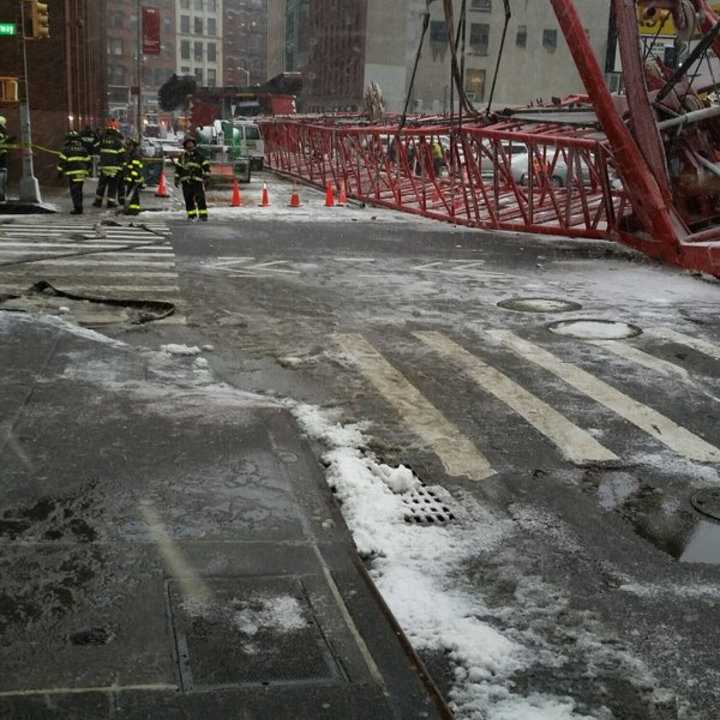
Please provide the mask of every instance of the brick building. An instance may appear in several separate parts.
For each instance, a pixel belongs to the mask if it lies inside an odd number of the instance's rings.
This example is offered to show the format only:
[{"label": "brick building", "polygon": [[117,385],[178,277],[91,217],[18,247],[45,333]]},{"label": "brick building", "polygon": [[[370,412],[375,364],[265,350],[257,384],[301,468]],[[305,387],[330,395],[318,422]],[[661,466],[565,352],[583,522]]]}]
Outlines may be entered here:
[{"label": "brick building", "polygon": [[242,86],[265,82],[267,78],[268,0],[224,0],[224,19],[223,42],[224,69],[223,80],[225,86]]},{"label": "brick building", "polygon": [[[119,120],[126,129],[134,128],[136,121],[136,97],[133,93],[133,87],[137,85],[137,12],[138,0],[107,0],[107,76],[109,112]],[[158,107],[158,90],[176,70],[175,0],[143,0],[142,5],[159,9],[161,17],[160,31],[161,55],[143,55],[143,105],[146,116],[156,114]]]},{"label": "brick building", "polygon": [[[34,143],[39,146],[55,149],[62,145],[64,136],[69,128],[80,128],[87,124],[96,125],[102,122],[106,116],[105,19],[105,4],[96,0],[46,0],[49,7],[50,39],[28,41],[29,91]],[[19,33],[17,37],[0,37],[0,67],[2,76],[23,77],[22,45]],[[36,176],[43,182],[54,181],[56,177],[56,157],[38,149],[35,153]],[[15,22],[20,30],[20,3],[16,0],[0,0],[0,22]],[[18,105],[9,105],[1,108],[8,120],[8,131],[11,136],[20,137]],[[19,153],[12,153],[10,160],[10,184],[20,175]]]}]

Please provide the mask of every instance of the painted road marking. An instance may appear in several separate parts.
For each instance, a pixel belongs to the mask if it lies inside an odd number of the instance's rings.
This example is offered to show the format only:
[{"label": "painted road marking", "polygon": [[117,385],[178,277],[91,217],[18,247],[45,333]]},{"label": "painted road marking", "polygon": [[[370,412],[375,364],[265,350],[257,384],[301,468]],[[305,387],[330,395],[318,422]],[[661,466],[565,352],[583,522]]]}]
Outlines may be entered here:
[{"label": "painted road marking", "polygon": [[687,345],[689,347],[716,360],[720,360],[720,347],[710,342],[674,331],[668,328],[655,328],[647,332],[651,335],[674,343]]},{"label": "painted road marking", "polygon": [[686,382],[692,382],[687,370],[671,362],[657,358],[650,354],[638,349],[623,341],[616,341],[596,340],[589,343],[601,349],[605,349],[621,358],[626,359],[648,369],[659,372],[662,374],[670,374]]},{"label": "painted road marking", "polygon": [[[111,270],[105,273],[97,272],[93,273],[93,278],[103,277],[114,278],[139,278],[170,279],[177,280],[177,273],[149,272],[116,272]],[[52,277],[62,278],[67,277],[77,277],[77,271],[72,269],[64,269],[59,263],[57,268],[53,268],[51,272],[46,270]],[[19,278],[17,273],[6,272],[0,271],[0,280],[9,280]]]},{"label": "painted road marking", "polygon": [[[113,293],[123,292],[136,293],[164,293],[171,292],[179,294],[180,290],[177,286],[171,285],[154,286],[148,285],[139,286],[125,285],[116,285],[104,283],[100,285],[81,285],[73,283],[63,283],[59,289],[76,294],[82,294],[85,292],[101,293],[105,291],[109,291]],[[0,284],[0,292],[7,293],[18,292],[18,284]],[[27,290],[29,286],[25,285],[23,291]]]},{"label": "painted road marking", "polygon": [[136,266],[158,268],[175,268],[175,262],[166,262],[155,260],[148,261],[132,260],[108,260],[104,258],[98,258],[94,255],[88,255],[86,260],[78,259],[68,259],[60,258],[53,260],[40,260],[29,263],[25,263],[21,266],[22,272],[26,272],[30,268],[34,269],[51,268],[55,268],[67,266],[79,266],[93,268],[100,268],[118,266]]},{"label": "painted road marking", "polygon": [[464,436],[457,426],[449,421],[392,365],[369,343],[359,334],[343,334],[336,336],[337,342],[344,352],[351,356],[364,375],[396,410],[410,430],[428,444],[441,461],[449,474],[453,476],[466,476],[473,480],[480,481],[493,476],[495,472],[486,458],[468,438]]},{"label": "painted road marking", "polygon": [[461,368],[465,374],[485,390],[507,405],[558,447],[563,456],[574,463],[598,462],[618,459],[616,455],[596,441],[590,434],[575,425],[554,409],[499,371],[488,365],[446,336],[438,332],[429,331],[412,333],[420,340],[425,343],[437,353]]},{"label": "painted road marking", "polygon": [[3,252],[2,248],[30,248],[34,249],[43,248],[63,250],[68,249],[73,249],[83,251],[87,249],[104,249],[113,250],[125,247],[130,247],[134,250],[142,251],[144,249],[151,251],[161,250],[172,255],[173,249],[162,245],[147,245],[136,243],[105,241],[101,243],[93,242],[72,243],[60,242],[11,242],[0,240],[0,252]]},{"label": "painted road marking", "polygon": [[720,462],[720,450],[661,414],[624,394],[581,368],[565,362],[536,345],[522,339],[508,331],[490,331],[489,335],[500,342],[522,358],[531,361],[638,427],[679,454],[689,459],[704,462]]}]

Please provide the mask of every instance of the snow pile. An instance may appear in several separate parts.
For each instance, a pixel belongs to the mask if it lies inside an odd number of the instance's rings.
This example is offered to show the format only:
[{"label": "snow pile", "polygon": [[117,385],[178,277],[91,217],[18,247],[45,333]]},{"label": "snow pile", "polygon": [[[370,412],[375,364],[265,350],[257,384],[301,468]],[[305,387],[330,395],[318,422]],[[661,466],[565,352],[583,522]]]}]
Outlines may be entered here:
[{"label": "snow pile", "polygon": [[21,313],[4,311],[0,308],[0,333],[7,333],[12,332],[15,326],[21,324],[39,326],[63,331],[76,337],[94,342],[108,345],[117,348],[127,348],[128,346],[124,343],[97,332],[74,324],[54,315]]},{"label": "snow pile", "polygon": [[485,620],[492,612],[472,589],[463,587],[456,575],[464,562],[495,550],[510,537],[514,529],[512,521],[499,519],[466,497],[464,505],[472,507],[472,522],[448,528],[437,526],[421,527],[404,522],[405,508],[401,493],[412,491],[420,483],[408,467],[391,468],[382,464],[368,451],[363,426],[334,424],[333,417],[307,405],[289,405],[303,430],[328,448],[322,459],[328,466],[327,481],[335,491],[360,553],[367,558],[372,558],[371,573],[381,593],[412,643],[418,650],[445,654],[453,664],[455,681],[451,696],[458,719],[472,720],[593,720],[574,712],[574,703],[571,699],[536,696],[525,698],[513,695],[509,689],[512,673],[530,668],[537,660],[539,653]]},{"label": "snow pile", "polygon": [[161,346],[161,351],[170,355],[189,356],[199,355],[201,351],[199,347],[175,344],[167,344]]},{"label": "snow pile", "polygon": [[249,601],[234,599],[232,604],[235,609],[232,620],[235,627],[242,633],[251,637],[255,636],[260,630],[268,630],[278,633],[285,634],[303,629],[308,626],[297,599],[289,595],[254,598]]},{"label": "snow pile", "polygon": [[[451,663],[453,685],[448,697],[458,720],[611,720],[613,714],[602,706],[591,716],[587,708],[578,708],[573,698],[530,691],[525,695],[515,689],[518,675],[533,674],[536,668],[565,677],[566,672],[602,677],[616,670],[641,689],[657,685],[651,674],[591,612],[573,609],[568,594],[523,568],[522,544],[539,537],[567,553],[577,553],[581,546],[574,532],[557,516],[529,505],[513,504],[510,509],[511,519],[496,517],[467,493],[462,496],[460,519],[448,525],[421,526],[403,521],[408,509],[402,495],[416,489],[419,481],[409,468],[384,466],[368,449],[367,426],[338,424],[338,412],[324,413],[315,407],[286,402],[305,432],[325,445],[326,478],[335,493],[360,553],[370,561],[370,572],[380,592],[416,650],[427,657],[444,657]],[[484,566],[483,578],[492,602],[467,579],[468,568]],[[497,601],[498,588],[514,588],[502,603]]]}]

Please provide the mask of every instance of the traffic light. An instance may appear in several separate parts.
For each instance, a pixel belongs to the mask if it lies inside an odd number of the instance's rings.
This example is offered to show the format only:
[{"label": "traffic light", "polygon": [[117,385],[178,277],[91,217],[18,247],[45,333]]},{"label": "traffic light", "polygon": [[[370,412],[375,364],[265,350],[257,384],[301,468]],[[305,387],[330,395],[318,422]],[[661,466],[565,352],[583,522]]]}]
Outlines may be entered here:
[{"label": "traffic light", "polygon": [[0,77],[0,103],[7,104],[13,104],[18,102],[18,79],[14,77]]},{"label": "traffic light", "polygon": [[32,14],[32,37],[35,39],[48,39],[50,36],[48,7],[47,3],[43,3],[38,0],[32,0],[31,4]]}]

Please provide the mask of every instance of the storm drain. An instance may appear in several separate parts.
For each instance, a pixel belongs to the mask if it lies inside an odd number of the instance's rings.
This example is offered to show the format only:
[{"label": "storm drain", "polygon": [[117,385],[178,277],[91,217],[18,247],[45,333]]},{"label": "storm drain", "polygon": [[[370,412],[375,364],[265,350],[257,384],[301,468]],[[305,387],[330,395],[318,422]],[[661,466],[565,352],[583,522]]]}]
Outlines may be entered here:
[{"label": "storm drain", "polygon": [[620,340],[639,336],[642,332],[641,328],[629,323],[599,319],[579,319],[553,322],[546,327],[555,334],[586,340]]},{"label": "storm drain", "polygon": [[434,490],[423,486],[402,496],[403,501],[407,507],[404,519],[406,523],[425,525],[444,525],[457,518],[445,500]]},{"label": "storm drain", "polygon": [[519,312],[534,313],[553,313],[577,311],[583,308],[580,304],[562,299],[546,297],[521,297],[519,298],[511,298],[497,303],[498,307],[508,310]]},{"label": "storm drain", "polygon": [[691,497],[691,502],[694,508],[699,512],[709,517],[720,521],[720,489],[715,488],[700,491]]}]

